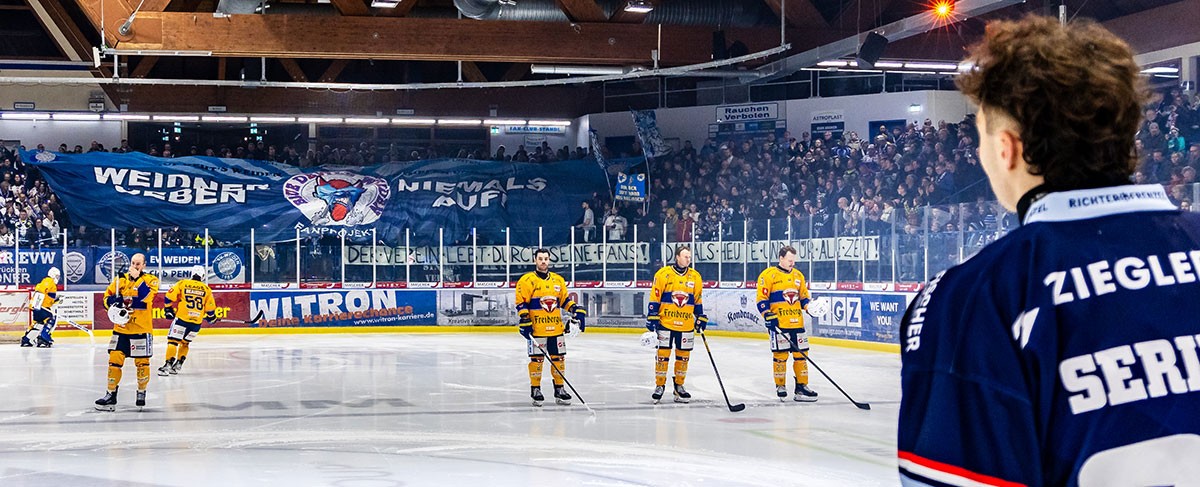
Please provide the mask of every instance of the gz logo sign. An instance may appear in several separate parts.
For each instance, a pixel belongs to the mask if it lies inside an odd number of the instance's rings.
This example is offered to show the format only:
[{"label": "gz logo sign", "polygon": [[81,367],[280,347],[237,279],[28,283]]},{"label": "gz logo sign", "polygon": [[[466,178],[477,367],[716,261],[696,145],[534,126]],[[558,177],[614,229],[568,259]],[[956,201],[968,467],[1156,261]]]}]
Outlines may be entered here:
[{"label": "gz logo sign", "polygon": [[831,302],[831,306],[829,314],[830,324],[834,326],[838,326],[862,328],[862,315],[861,298],[857,297],[835,296],[830,298]]}]

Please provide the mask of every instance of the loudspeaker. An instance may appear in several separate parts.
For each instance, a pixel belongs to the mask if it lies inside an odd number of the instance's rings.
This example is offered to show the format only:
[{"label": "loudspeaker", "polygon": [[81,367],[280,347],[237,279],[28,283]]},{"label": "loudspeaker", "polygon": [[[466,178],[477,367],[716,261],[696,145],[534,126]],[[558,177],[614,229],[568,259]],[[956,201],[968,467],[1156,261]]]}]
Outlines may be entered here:
[{"label": "loudspeaker", "polygon": [[880,59],[889,41],[886,37],[873,32],[867,35],[857,55],[858,68],[874,69],[874,63]]},{"label": "loudspeaker", "polygon": [[712,60],[722,60],[730,58],[726,43],[725,34],[723,30],[718,30],[713,32],[712,37]]}]

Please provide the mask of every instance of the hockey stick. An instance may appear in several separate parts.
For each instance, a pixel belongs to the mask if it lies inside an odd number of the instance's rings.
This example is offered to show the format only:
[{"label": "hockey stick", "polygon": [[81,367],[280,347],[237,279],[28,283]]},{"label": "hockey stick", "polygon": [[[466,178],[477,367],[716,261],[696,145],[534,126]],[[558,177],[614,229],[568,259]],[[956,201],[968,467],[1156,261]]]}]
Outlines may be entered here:
[{"label": "hockey stick", "polygon": [[706,337],[704,332],[697,329],[697,332],[701,337],[707,353],[713,366],[715,374],[723,395],[728,407],[731,412],[739,412],[745,409],[745,403],[732,404],[729,399],[725,388],[721,379],[710,348],[707,342]]},{"label": "hockey stick", "polygon": [[[799,351],[809,363],[810,363],[856,407],[863,410],[870,410],[871,408],[869,403],[856,401],[847,393],[807,355],[806,351]],[[793,339],[794,336],[787,338],[794,348],[792,349],[798,349],[798,347]]]},{"label": "hockey stick", "polygon": [[69,325],[88,334],[89,336],[94,337],[93,331],[82,326],[72,321],[68,320],[62,320],[61,322]]},{"label": "hockey stick", "polygon": [[258,323],[264,316],[264,310],[260,310],[253,319],[249,320],[220,319],[214,320],[214,322],[219,322],[241,324],[253,325]]},{"label": "hockey stick", "polygon": [[571,390],[580,403],[584,405],[591,415],[592,418],[595,418],[596,414],[594,410],[588,405],[558,367],[554,363],[551,357],[542,345],[537,345],[535,341],[535,345],[550,364],[553,370],[562,378],[564,382]]}]

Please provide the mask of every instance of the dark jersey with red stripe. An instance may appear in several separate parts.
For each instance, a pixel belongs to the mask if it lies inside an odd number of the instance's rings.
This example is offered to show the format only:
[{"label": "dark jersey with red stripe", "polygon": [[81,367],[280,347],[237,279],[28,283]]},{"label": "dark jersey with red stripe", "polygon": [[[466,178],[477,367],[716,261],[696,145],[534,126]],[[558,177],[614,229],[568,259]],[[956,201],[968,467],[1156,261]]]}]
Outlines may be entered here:
[{"label": "dark jersey with red stripe", "polygon": [[900,476],[904,485],[1191,485],[1200,477],[1200,215],[1176,211],[1160,185],[1140,185],[1051,193],[1034,202],[1025,216],[1025,225],[992,244],[971,259],[934,277],[909,307],[901,328],[902,390],[898,435]]}]

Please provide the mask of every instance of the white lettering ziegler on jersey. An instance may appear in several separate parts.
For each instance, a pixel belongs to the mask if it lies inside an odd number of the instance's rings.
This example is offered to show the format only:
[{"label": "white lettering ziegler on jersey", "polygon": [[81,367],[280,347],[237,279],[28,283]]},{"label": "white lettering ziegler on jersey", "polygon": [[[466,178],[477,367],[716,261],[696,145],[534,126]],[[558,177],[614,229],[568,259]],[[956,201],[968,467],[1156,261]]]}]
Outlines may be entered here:
[{"label": "white lettering ziegler on jersey", "polygon": [[1152,284],[1159,287],[1198,283],[1200,279],[1200,250],[1173,252],[1165,256],[1151,255],[1144,258],[1131,256],[1117,259],[1111,264],[1108,260],[1100,261],[1062,271],[1049,272],[1043,280],[1043,285],[1048,286],[1054,306],[1124,290],[1131,291],[1143,289]]},{"label": "white lettering ziegler on jersey", "polygon": [[[1200,357],[1198,353],[1200,335],[1182,335],[1171,339],[1156,339],[1111,348],[1066,359],[1059,363],[1059,372],[1064,389],[1069,392],[1068,403],[1073,414],[1080,414],[1112,406],[1166,396],[1200,391]],[[1134,377],[1135,367],[1142,369],[1139,378]],[[1182,358],[1182,367],[1178,364],[1176,350]]]}]

